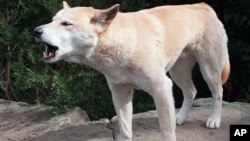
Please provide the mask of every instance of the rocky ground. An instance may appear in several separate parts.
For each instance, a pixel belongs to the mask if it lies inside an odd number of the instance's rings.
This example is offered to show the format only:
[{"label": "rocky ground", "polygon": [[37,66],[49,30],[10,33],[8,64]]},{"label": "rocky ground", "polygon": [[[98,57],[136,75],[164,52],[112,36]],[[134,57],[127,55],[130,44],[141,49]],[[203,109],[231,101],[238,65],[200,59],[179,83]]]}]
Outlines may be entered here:
[{"label": "rocky ground", "polygon": [[[116,117],[112,118],[112,120],[104,119],[97,121],[90,121],[86,113],[78,107],[71,112],[64,115],[54,117],[51,107],[40,105],[33,106],[20,102],[13,102],[4,100],[0,100],[0,141],[75,141],[114,141],[117,136],[118,127]],[[223,106],[221,129],[209,129],[205,128],[204,124],[210,111],[211,99],[200,99],[195,102],[195,106],[192,110],[186,122],[181,126],[177,126],[177,141],[229,141],[229,126],[233,124],[250,124],[250,104],[244,103],[230,103],[224,102]],[[133,141],[161,141],[161,136],[156,111],[150,111],[143,113],[135,114],[133,118],[133,128],[134,136]]]}]

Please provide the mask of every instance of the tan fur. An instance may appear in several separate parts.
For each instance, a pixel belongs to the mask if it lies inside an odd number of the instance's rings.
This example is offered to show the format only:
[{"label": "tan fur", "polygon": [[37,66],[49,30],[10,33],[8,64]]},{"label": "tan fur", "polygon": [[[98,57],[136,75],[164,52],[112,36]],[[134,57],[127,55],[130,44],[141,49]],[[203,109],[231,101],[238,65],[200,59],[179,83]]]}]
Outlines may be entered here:
[{"label": "tan fur", "polygon": [[[143,10],[136,12],[123,13],[118,11],[120,5],[115,5],[107,9],[101,10],[90,7],[80,7],[70,8],[68,4],[64,2],[64,8],[56,14],[51,23],[41,26],[35,29],[37,40],[48,46],[55,46],[59,48],[54,52],[54,56],[44,60],[51,63],[61,60],[89,65],[103,74],[106,78],[110,89],[112,93],[112,97],[115,109],[118,116],[118,121],[120,129],[120,135],[117,140],[126,141],[132,141],[132,98],[134,89],[141,89],[149,93],[154,100],[158,114],[162,136],[164,141],[176,141],[175,124],[182,124],[185,120],[190,110],[197,91],[192,80],[192,69],[195,63],[198,62],[201,72],[211,91],[213,96],[213,107],[205,126],[209,128],[220,128],[221,114],[222,94],[223,90],[222,85],[228,78],[230,67],[227,46],[227,36],[224,28],[211,7],[204,3],[188,5],[168,6],[162,6]],[[165,74],[169,71],[174,82],[182,89],[184,96],[184,103],[175,118],[174,102],[172,95],[172,82]]]}]

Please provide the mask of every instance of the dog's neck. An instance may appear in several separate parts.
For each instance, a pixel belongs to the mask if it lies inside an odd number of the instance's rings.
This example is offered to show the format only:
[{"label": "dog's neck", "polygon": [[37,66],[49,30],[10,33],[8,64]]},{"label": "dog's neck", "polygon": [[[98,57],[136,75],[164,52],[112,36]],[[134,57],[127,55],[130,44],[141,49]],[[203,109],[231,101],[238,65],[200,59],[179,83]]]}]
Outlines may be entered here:
[{"label": "dog's neck", "polygon": [[130,42],[130,36],[123,34],[123,29],[119,27],[120,28],[115,27],[115,25],[111,25],[105,33],[103,33],[99,36],[99,40],[96,47],[92,50],[86,56],[87,61],[86,63],[90,65],[92,67],[100,71],[111,71],[109,70],[104,70],[104,68],[107,69],[111,69],[111,70],[118,67],[123,67],[127,66],[128,60],[129,60],[133,50],[128,46],[123,46],[128,44],[124,42]]},{"label": "dog's neck", "polygon": [[[123,15],[119,14],[116,16],[120,16],[119,20],[115,19],[110,25],[107,30],[106,29],[103,33],[99,34],[99,37],[97,45],[81,52],[84,52],[84,54],[74,55],[74,57],[70,57],[70,60],[67,60],[67,61],[84,64],[88,65],[101,72],[104,73],[107,71],[113,71],[111,70],[116,69],[119,67],[124,67],[128,66],[131,61],[132,57],[131,57],[135,50],[130,47],[137,43],[137,42],[131,40],[135,40],[137,35],[134,29],[125,32],[123,26],[120,26],[124,24],[124,23],[123,19],[128,20],[123,18]],[[133,44],[127,44],[130,43],[135,43]]]}]

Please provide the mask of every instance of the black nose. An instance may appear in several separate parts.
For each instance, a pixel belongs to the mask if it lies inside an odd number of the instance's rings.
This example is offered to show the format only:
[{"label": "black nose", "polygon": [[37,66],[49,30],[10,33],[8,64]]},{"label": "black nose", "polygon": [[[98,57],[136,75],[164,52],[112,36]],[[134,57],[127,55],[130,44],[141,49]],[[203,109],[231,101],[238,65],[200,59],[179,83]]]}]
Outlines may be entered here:
[{"label": "black nose", "polygon": [[34,33],[35,37],[39,38],[43,33],[43,31],[41,27],[38,27],[34,29]]}]

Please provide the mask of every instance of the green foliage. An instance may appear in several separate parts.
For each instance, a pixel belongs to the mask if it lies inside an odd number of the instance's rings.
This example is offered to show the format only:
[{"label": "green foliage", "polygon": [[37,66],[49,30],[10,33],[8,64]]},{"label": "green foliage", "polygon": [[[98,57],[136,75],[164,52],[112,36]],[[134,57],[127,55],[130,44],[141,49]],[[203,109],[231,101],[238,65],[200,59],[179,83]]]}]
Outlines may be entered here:
[{"label": "green foliage", "polygon": [[[34,28],[39,25],[49,22],[52,17],[61,6],[61,0],[56,0],[52,1],[48,0],[37,1],[33,0],[29,1],[23,0],[17,1],[1,1],[0,8],[1,8],[0,27],[1,31],[0,35],[0,49],[1,53],[0,60],[1,60],[0,65],[1,72],[0,79],[0,84],[3,89],[7,81],[6,76],[8,71],[7,64],[7,60],[10,59],[9,80],[7,93],[10,96],[4,95],[4,89],[0,93],[2,98],[31,102],[44,103],[54,106],[57,114],[58,113],[66,112],[75,106],[80,106],[87,110],[92,118],[99,118],[101,114],[109,118],[113,112],[112,110],[106,111],[106,114],[102,109],[94,111],[97,105],[103,107],[112,106],[111,98],[107,87],[103,79],[103,77],[93,70],[85,66],[81,66],[76,64],[70,64],[63,62],[52,64],[45,64],[41,59],[42,54],[38,43],[36,43],[32,33]],[[10,56],[7,58],[8,46],[10,49]],[[80,5],[78,1],[73,1],[73,0],[68,3],[75,3]]]},{"label": "green foliage", "polygon": [[[41,59],[41,51],[33,36],[33,29],[39,25],[47,23],[51,20],[53,16],[61,7],[61,0],[16,0],[12,1],[6,0],[0,1],[0,98],[26,101],[32,103],[43,103],[51,105],[55,107],[57,113],[65,112],[78,105],[88,112],[92,119],[96,119],[104,117],[110,117],[114,115],[114,110],[109,89],[103,76],[97,72],[85,66],[63,62],[51,64],[45,64]],[[225,6],[220,6],[221,3],[214,0],[208,1],[218,12],[221,7],[224,8],[224,22],[229,38],[229,48],[232,71],[229,82],[225,85],[227,95],[229,100],[247,101],[250,91],[250,44],[249,40],[250,14],[249,8],[247,7],[250,3],[246,1],[237,2],[232,0],[224,1]],[[121,3],[121,11],[136,11],[144,8],[148,8],[165,4],[177,4],[199,2],[199,0],[108,0],[66,0],[72,6],[93,6],[97,8],[107,8],[112,5],[117,3]],[[154,109],[154,104],[152,98],[143,92],[137,92],[134,96],[134,111],[139,112]],[[194,78],[198,82],[196,86],[198,90],[203,90],[207,89],[204,83],[199,83],[202,78],[195,70]],[[182,93],[174,88],[177,97]]]},{"label": "green foliage", "polygon": [[239,3],[237,3],[233,0],[229,0],[226,4],[225,11],[225,26],[228,32],[229,40],[229,48],[231,67],[232,69],[229,84],[231,90],[230,94],[230,100],[235,101],[246,101],[250,102],[250,43],[249,39],[250,23],[250,9],[245,6],[250,4],[249,3],[248,1],[243,1]]}]

